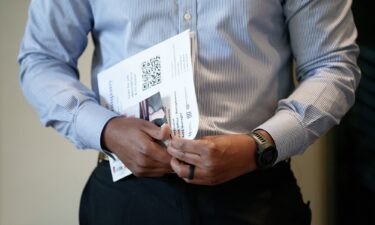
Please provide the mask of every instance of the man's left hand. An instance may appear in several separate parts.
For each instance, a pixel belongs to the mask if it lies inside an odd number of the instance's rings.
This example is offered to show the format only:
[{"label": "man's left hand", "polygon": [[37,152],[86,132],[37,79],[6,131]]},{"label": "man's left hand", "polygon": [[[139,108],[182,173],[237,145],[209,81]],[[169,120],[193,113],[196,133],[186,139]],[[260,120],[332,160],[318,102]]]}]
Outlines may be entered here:
[{"label": "man's left hand", "polygon": [[[197,140],[190,140],[173,137],[173,138],[168,146],[168,151],[172,156],[171,165],[176,174],[189,183],[204,185],[215,185],[220,184],[252,171],[256,169],[255,157],[256,145],[255,141],[247,135],[219,135],[217,136],[207,136]],[[189,175],[189,166],[191,165],[195,166],[193,179],[188,179]]]}]

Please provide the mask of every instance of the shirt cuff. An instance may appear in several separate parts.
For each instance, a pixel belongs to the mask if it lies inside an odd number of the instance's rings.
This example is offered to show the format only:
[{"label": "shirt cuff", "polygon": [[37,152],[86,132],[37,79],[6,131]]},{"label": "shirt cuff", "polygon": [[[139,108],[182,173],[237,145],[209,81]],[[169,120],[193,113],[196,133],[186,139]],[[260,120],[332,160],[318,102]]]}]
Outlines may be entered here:
[{"label": "shirt cuff", "polygon": [[102,132],[107,122],[112,118],[119,115],[109,110],[94,102],[89,101],[82,105],[76,117],[75,125],[77,133],[80,139],[82,144],[82,148],[90,148],[98,150],[103,151],[101,144],[101,138]]},{"label": "shirt cuff", "polygon": [[278,152],[278,157],[275,164],[279,162],[287,159],[297,154],[301,154],[307,147],[309,145],[306,130],[301,123],[299,119],[289,112],[285,110],[280,110],[275,115],[255,129],[262,129],[266,131],[270,134],[274,141]]}]

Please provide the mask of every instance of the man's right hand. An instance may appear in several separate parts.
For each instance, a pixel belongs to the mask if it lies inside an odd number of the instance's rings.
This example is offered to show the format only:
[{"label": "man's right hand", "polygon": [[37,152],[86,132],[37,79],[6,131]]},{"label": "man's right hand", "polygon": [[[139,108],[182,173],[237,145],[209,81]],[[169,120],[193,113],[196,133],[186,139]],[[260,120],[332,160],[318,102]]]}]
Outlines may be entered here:
[{"label": "man's right hand", "polygon": [[166,148],[155,141],[163,141],[170,138],[170,127],[167,125],[161,128],[145,120],[134,118],[117,117],[110,120],[104,129],[102,139],[103,147],[111,151],[132,171],[135,176],[154,177],[162,176],[173,171],[170,165],[171,157],[166,150]]}]

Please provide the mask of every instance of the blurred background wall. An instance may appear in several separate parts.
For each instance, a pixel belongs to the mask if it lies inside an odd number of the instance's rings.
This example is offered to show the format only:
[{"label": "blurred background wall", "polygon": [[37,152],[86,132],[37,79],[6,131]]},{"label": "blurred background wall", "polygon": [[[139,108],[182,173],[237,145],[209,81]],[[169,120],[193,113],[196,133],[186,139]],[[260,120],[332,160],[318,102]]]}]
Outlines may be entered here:
[{"label": "blurred background wall", "polygon": [[[46,129],[41,126],[35,113],[27,103],[23,97],[19,87],[18,78],[19,69],[16,60],[27,16],[28,0],[0,0],[0,225],[55,225],[78,224],[78,207],[81,192],[86,181],[96,162],[96,152],[90,150],[86,151],[78,151],[68,142],[51,129]],[[332,158],[333,152],[332,144],[328,135],[320,140],[307,150],[303,156],[299,156],[292,160],[292,165],[306,201],[310,201],[313,213],[313,225],[332,225],[334,220],[333,213],[333,169],[334,162]],[[80,62],[81,75],[84,83],[89,85],[90,64],[92,49],[91,42]]]}]

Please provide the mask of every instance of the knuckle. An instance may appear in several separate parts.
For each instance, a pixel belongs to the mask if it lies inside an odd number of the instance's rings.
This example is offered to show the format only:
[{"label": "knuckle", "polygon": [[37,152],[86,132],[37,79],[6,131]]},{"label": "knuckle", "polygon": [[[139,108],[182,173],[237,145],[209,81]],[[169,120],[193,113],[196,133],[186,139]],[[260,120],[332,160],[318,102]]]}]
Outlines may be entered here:
[{"label": "knuckle", "polygon": [[147,167],[148,165],[148,160],[144,157],[139,157],[137,160],[137,165],[141,167]]},{"label": "knuckle", "polygon": [[210,160],[206,160],[204,163],[204,165],[207,171],[211,174],[215,174],[216,171],[218,166],[216,160],[212,159],[208,159]]},{"label": "knuckle", "polygon": [[152,156],[156,149],[155,144],[152,142],[147,142],[149,143],[144,143],[142,144],[140,149],[141,149],[140,151],[145,155]]},{"label": "knuckle", "polygon": [[172,140],[172,144],[175,148],[180,149],[185,149],[186,147],[186,145],[185,141],[181,140]]},{"label": "knuckle", "polygon": [[214,168],[214,164],[213,164],[212,160],[205,160],[204,163],[205,168],[208,170],[212,170]]},{"label": "knuckle", "polygon": [[139,144],[139,148],[140,152],[147,154],[148,150],[148,144],[146,142],[142,142]]},{"label": "knuckle", "polygon": [[186,156],[185,152],[179,151],[177,153],[177,157],[183,161],[186,160]]},{"label": "knuckle", "polygon": [[208,157],[212,157],[216,155],[215,154],[216,144],[209,140],[205,140],[205,146],[206,146],[204,150],[204,151]]}]

